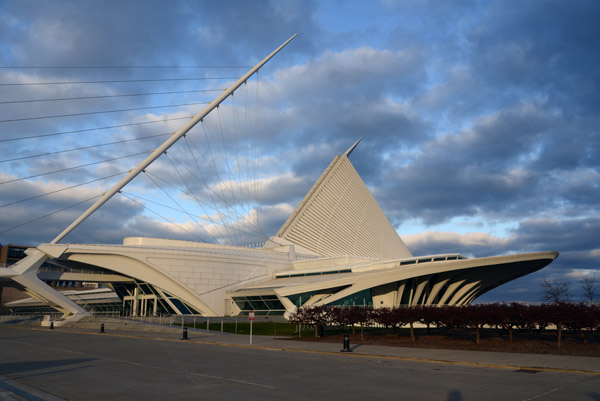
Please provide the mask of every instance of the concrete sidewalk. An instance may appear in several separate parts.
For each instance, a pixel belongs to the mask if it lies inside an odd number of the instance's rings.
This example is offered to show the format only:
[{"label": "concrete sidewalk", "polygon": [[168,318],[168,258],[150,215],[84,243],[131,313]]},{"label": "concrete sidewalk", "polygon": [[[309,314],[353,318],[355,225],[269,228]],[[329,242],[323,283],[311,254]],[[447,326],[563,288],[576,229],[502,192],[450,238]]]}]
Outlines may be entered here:
[{"label": "concrete sidewalk", "polygon": [[[210,344],[224,346],[275,350],[293,352],[302,352],[328,354],[349,357],[365,357],[387,359],[396,359],[427,363],[447,364],[467,366],[477,366],[502,369],[541,371],[549,371],[595,375],[600,375],[600,358],[594,357],[493,352],[397,347],[357,344],[350,344],[351,352],[341,352],[342,344],[310,341],[301,341],[285,337],[267,336],[253,336],[252,345],[249,344],[249,335],[240,335],[195,329],[188,329],[188,343]],[[105,333],[100,333],[99,326],[91,327],[62,327],[53,330],[91,335],[117,336],[164,341],[182,341],[182,328],[177,326],[147,327],[140,325],[133,325],[117,327],[105,324]],[[29,326],[35,330],[47,330],[49,329]]]}]

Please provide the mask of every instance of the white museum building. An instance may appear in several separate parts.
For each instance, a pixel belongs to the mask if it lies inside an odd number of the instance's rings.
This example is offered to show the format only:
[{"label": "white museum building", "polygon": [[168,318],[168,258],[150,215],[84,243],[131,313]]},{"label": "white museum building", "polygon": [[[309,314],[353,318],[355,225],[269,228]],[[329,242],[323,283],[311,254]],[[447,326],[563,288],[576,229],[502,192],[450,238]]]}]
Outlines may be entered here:
[{"label": "white museum building", "polygon": [[[139,237],[126,237],[121,245],[81,244],[41,244],[36,249],[48,257],[48,262],[59,267],[55,272],[47,269],[36,272],[41,280],[83,281],[101,283],[115,292],[122,304],[122,313],[135,316],[155,315],[159,313],[198,314],[205,316],[230,316],[247,313],[253,309],[257,315],[281,315],[301,306],[321,305],[389,307],[424,305],[465,305],[500,285],[545,267],[558,256],[558,252],[542,252],[479,258],[466,258],[458,254],[446,254],[413,256],[401,239],[348,159],[356,145],[334,159],[275,236],[259,249],[186,241]],[[65,306],[49,300],[48,305],[67,313]],[[12,306],[16,311],[20,305],[30,305],[31,301],[17,301]]]},{"label": "white museum building", "polygon": [[[118,307],[120,313],[136,316],[164,314],[197,314],[205,316],[233,316],[254,311],[259,315],[283,315],[295,311],[297,307],[321,305],[391,307],[425,305],[467,305],[481,295],[507,282],[543,268],[558,256],[558,252],[542,252],[467,259],[457,253],[413,256],[387,218],[349,159],[358,142],[333,160],[276,234],[258,248],[199,242],[128,236],[121,245],[61,243],[61,240],[162,155],[229,97],[290,41],[292,37],[249,71],[170,136],[52,241],[27,250],[27,256],[9,267],[0,269],[0,282],[26,292],[32,299],[19,300],[6,305],[14,312],[59,310],[69,320],[89,315],[94,308]],[[58,282],[98,283],[102,289],[85,294],[81,291],[62,292],[48,284]]]}]

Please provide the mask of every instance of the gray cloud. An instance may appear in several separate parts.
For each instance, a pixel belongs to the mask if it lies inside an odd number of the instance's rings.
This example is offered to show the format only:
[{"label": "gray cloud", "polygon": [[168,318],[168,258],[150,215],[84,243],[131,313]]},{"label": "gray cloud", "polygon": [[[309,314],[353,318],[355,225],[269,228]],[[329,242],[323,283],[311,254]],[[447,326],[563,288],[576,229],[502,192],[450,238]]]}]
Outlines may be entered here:
[{"label": "gray cloud", "polygon": [[274,45],[283,41],[296,31],[300,30],[305,38],[304,42],[296,46],[296,51],[311,51],[311,34],[319,32],[311,16],[311,3],[238,1],[221,3],[175,1],[166,6],[160,1],[136,1],[124,3],[113,1],[103,3],[88,1],[59,3],[48,7],[40,7],[36,1],[11,2],[5,3],[3,37],[13,43],[9,50],[0,54],[11,64],[28,65],[66,65],[70,66],[87,65],[109,66],[136,65],[205,65],[246,64],[249,58],[261,57]]},{"label": "gray cloud", "polygon": [[[261,72],[260,83],[260,118],[257,133],[257,172],[262,190],[258,207],[264,232],[273,235],[334,156],[365,135],[351,160],[401,234],[415,220],[427,232],[406,238],[413,253],[458,252],[476,256],[558,249],[562,256],[545,270],[497,289],[485,299],[537,299],[537,280],[544,275],[572,279],[579,269],[598,270],[598,201],[600,194],[600,141],[597,112],[600,101],[598,3],[584,0],[567,3],[561,2],[407,2],[385,1],[371,5],[372,22],[356,14],[356,8],[342,3],[300,2],[169,2],[62,2],[46,6],[40,2],[12,1],[0,3],[0,64],[7,66],[248,65],[256,62],[293,33],[301,34]],[[120,243],[127,234],[194,239],[126,198],[117,197],[68,237],[68,241]],[[203,106],[185,107],[0,124],[0,139],[147,121],[157,118],[187,116]],[[0,142],[2,155],[24,155],[170,132],[181,126],[182,120],[49,137],[30,141]],[[63,114],[210,100],[215,93],[188,95],[0,105],[0,119]],[[245,70],[130,70],[0,69],[0,82],[188,77],[240,75]],[[59,86],[2,87],[2,100],[106,95],[154,91],[220,88],[232,79],[216,82],[154,83]],[[3,177],[18,177],[155,148],[162,138],[91,149],[85,152],[0,164]],[[0,187],[0,205],[130,169],[134,162],[127,160]],[[198,168],[182,142],[171,151],[180,166],[179,174],[163,156],[149,171],[182,188],[180,173],[202,200],[209,200],[220,169]],[[0,209],[0,230],[64,207],[101,192],[106,187],[96,184]],[[32,244],[49,241],[80,212],[75,208],[0,235],[0,241]],[[145,178],[140,176],[126,190],[159,201],[166,197]],[[467,234],[436,232],[438,224],[469,219],[475,227]],[[205,228],[221,239],[230,234],[206,222],[194,229],[185,214],[180,223],[201,237]],[[505,238],[478,231],[497,225],[506,229]],[[188,138],[201,148],[207,148],[197,127]],[[213,118],[206,122],[217,139],[220,123]],[[215,213],[197,206],[191,211],[198,215]],[[230,150],[213,148],[216,160]],[[244,89],[254,97],[254,80]],[[225,115],[233,109],[230,102],[221,109]],[[224,138],[234,138],[235,130],[228,130]],[[176,198],[191,205],[189,195]]]}]

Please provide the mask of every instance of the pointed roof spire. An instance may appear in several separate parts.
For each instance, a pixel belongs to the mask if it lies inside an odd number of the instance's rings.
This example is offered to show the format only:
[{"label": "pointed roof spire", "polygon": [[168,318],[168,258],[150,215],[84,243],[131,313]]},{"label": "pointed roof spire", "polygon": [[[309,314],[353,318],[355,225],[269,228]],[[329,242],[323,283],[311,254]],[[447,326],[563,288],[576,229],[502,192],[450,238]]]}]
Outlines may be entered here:
[{"label": "pointed roof spire", "polygon": [[365,136],[361,137],[343,154],[347,157],[351,156],[350,155],[359,143],[364,137]]}]

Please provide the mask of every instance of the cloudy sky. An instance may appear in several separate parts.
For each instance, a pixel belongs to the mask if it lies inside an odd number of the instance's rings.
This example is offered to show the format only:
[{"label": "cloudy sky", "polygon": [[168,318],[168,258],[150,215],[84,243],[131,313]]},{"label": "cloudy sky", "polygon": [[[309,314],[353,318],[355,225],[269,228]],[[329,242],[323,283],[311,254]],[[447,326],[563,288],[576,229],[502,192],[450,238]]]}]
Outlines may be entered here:
[{"label": "cloudy sky", "polygon": [[[135,235],[225,241],[257,241],[274,234],[335,155],[365,136],[351,160],[414,255],[459,252],[469,257],[552,250],[562,254],[551,266],[482,296],[483,301],[540,300],[539,279],[571,280],[574,299],[581,295],[576,281],[584,274],[600,271],[600,44],[600,4],[596,1],[313,1],[125,1],[4,1],[0,6],[0,243],[36,244],[51,241],[98,196],[222,90],[296,32],[298,36],[233,97],[173,149],[63,241],[119,244],[124,236]],[[224,161],[225,155],[237,155],[235,163]],[[261,228],[245,229],[257,221],[256,209]]]}]

